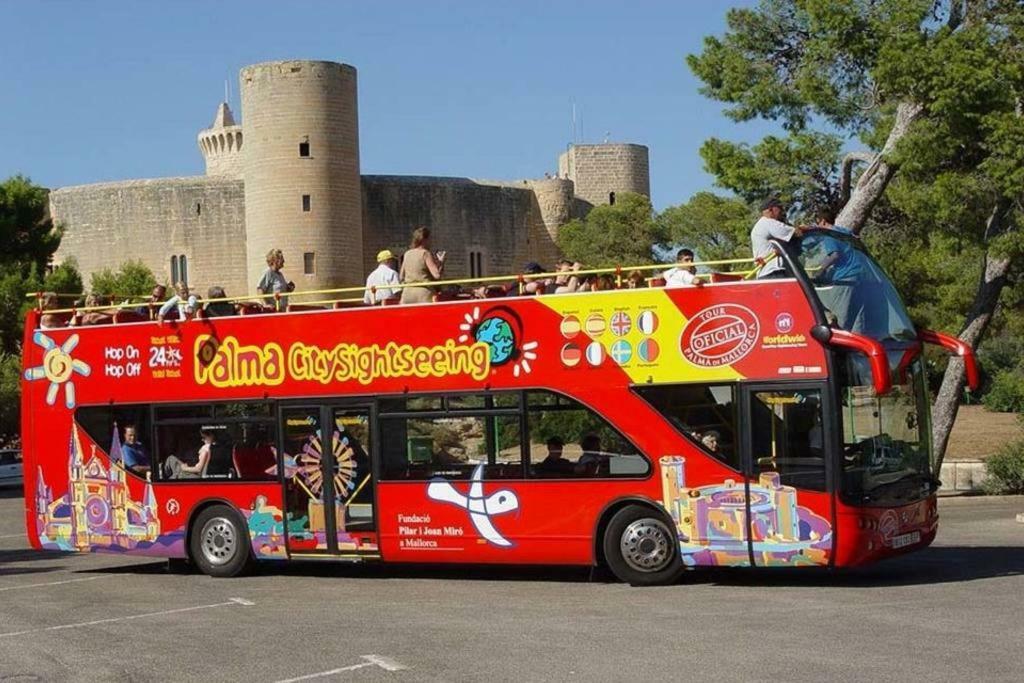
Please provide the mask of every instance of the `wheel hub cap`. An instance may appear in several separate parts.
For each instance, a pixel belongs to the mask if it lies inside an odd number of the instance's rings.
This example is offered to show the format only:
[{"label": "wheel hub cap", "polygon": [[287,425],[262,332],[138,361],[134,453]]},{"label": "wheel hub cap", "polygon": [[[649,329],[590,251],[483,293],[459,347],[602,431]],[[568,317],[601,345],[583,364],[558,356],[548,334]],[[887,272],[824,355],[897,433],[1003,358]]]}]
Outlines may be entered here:
[{"label": "wheel hub cap", "polygon": [[219,517],[209,520],[202,530],[202,541],[201,546],[204,559],[214,565],[222,565],[230,561],[234,555],[237,544],[237,532],[233,523],[227,519]]},{"label": "wheel hub cap", "polygon": [[641,519],[630,524],[623,532],[620,543],[623,558],[630,567],[638,571],[649,573],[663,570],[671,560],[673,554],[672,545],[674,541],[670,532],[666,525],[655,519]]}]

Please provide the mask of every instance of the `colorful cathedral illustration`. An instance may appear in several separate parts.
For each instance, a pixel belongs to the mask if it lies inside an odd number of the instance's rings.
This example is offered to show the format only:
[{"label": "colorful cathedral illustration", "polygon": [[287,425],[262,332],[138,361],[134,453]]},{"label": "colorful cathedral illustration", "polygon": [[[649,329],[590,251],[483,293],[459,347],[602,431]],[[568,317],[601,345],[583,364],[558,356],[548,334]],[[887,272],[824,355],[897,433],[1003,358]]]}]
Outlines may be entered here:
[{"label": "colorful cathedral illustration", "polygon": [[37,529],[43,546],[62,550],[81,551],[96,547],[127,550],[156,541],[161,533],[157,502],[151,483],[147,481],[142,502],[132,500],[121,458],[120,440],[115,424],[109,463],[105,465],[103,455],[93,444],[89,460],[85,460],[77,425],[73,424],[69,444],[69,491],[54,501],[52,488],[46,485],[41,467],[38,471],[36,490]]}]

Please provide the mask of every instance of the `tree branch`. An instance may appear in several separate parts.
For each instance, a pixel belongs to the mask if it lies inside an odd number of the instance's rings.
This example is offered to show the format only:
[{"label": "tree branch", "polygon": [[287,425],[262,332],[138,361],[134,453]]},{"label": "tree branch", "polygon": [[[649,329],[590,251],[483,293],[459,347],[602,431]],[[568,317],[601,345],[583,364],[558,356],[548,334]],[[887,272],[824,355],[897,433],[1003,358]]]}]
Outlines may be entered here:
[{"label": "tree branch", "polygon": [[855,163],[871,163],[877,158],[877,154],[865,151],[849,152],[842,161],[841,171],[840,198],[841,203],[845,205],[848,201],[850,196],[852,174],[852,170]]}]

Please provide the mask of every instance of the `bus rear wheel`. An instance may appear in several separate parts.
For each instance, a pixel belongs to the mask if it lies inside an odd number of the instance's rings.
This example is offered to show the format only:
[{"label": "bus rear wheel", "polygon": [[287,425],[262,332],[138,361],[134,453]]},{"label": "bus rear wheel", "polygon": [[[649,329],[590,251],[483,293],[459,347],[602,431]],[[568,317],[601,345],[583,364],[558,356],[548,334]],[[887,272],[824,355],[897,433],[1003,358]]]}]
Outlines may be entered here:
[{"label": "bus rear wheel", "polygon": [[232,577],[241,574],[250,566],[251,554],[248,531],[237,512],[226,505],[215,505],[201,511],[193,521],[190,536],[190,553],[192,560],[203,573],[215,577]]},{"label": "bus rear wheel", "polygon": [[635,586],[663,585],[673,582],[682,572],[683,566],[679,558],[678,539],[668,523],[652,509],[638,505],[630,505],[618,511],[611,519],[606,529],[603,541],[604,556],[611,571],[621,580]]}]

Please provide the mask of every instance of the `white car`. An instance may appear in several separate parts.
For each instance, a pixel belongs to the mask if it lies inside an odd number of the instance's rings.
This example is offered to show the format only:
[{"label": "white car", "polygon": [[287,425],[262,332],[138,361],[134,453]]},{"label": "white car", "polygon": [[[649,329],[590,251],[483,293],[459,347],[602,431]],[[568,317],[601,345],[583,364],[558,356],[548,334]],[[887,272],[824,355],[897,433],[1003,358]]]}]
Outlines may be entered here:
[{"label": "white car", "polygon": [[21,454],[19,450],[0,450],[0,487],[9,486],[21,485],[23,481],[23,474]]}]

